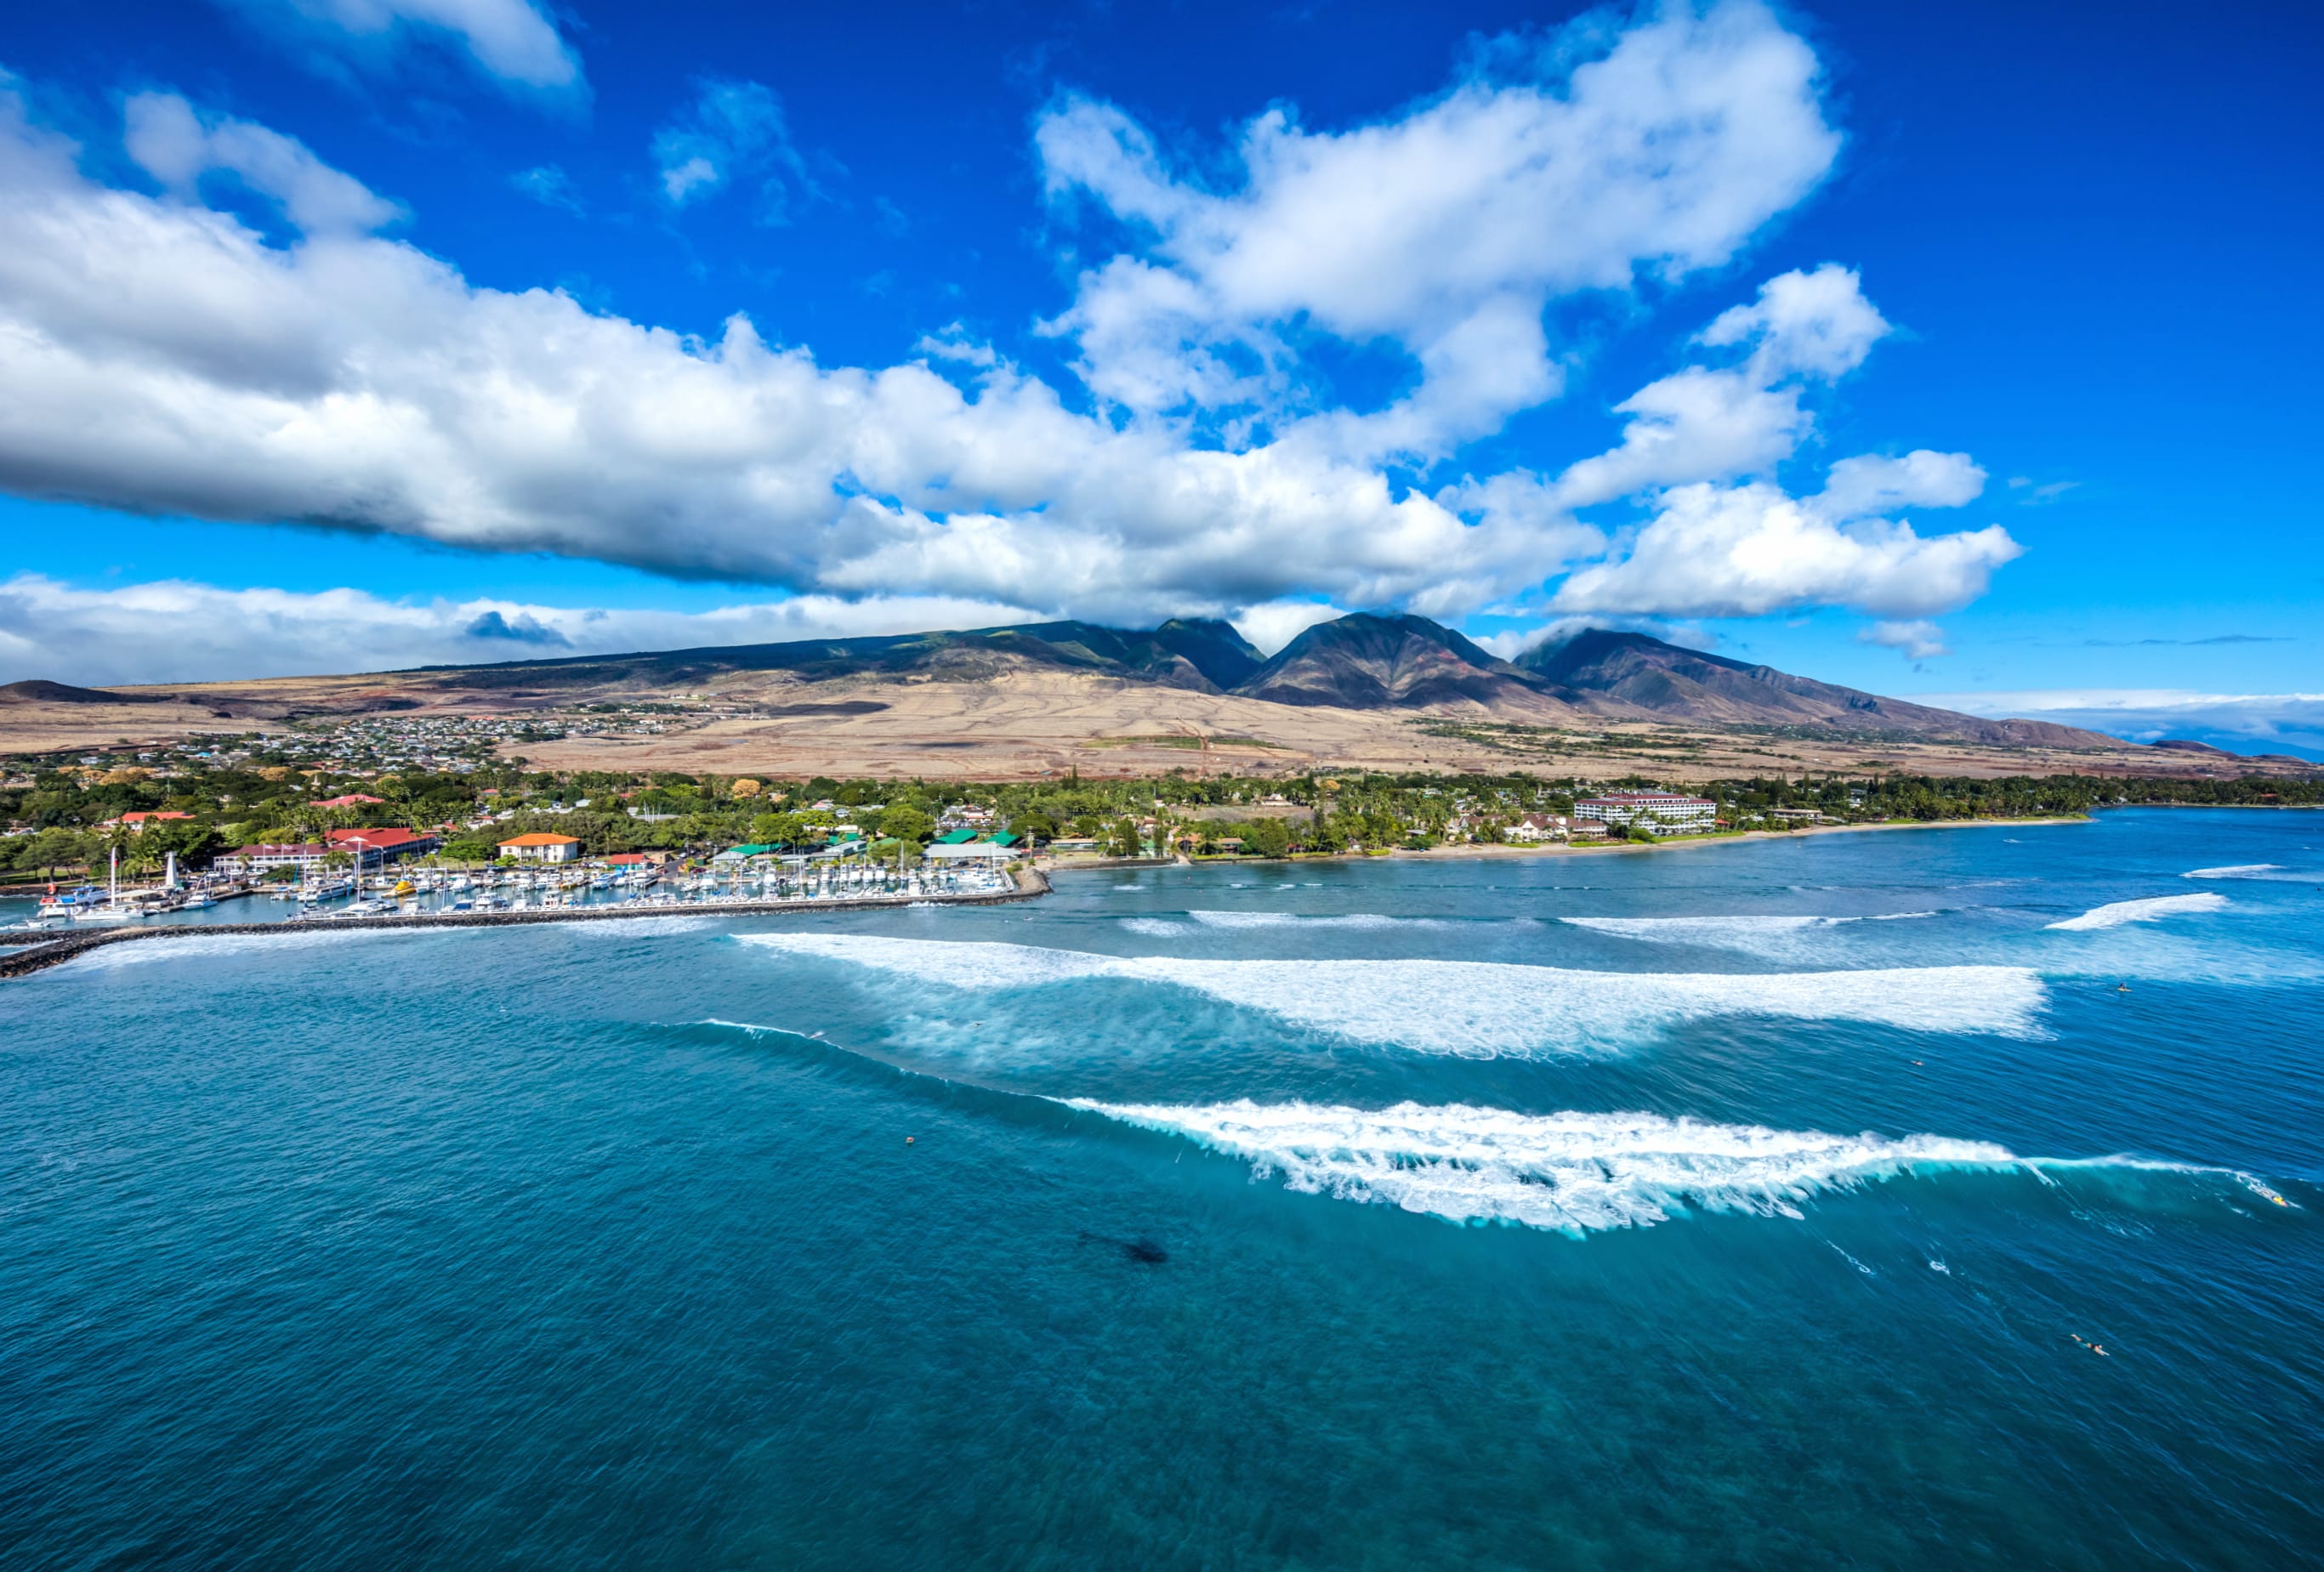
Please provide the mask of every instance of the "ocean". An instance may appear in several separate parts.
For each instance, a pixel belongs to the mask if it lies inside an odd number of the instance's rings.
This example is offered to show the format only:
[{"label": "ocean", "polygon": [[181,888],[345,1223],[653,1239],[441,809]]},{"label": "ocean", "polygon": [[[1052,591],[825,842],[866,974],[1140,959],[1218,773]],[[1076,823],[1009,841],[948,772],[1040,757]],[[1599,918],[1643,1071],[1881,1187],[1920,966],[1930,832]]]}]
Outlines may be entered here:
[{"label": "ocean", "polygon": [[222,935],[118,945],[0,989],[0,1565],[14,1567],[2278,1567],[2324,1565],[2324,818],[2308,813],[2121,811],[2082,823],[1823,835],[1635,854],[1309,862],[1065,873],[1050,897],[1017,906],[444,931]]}]

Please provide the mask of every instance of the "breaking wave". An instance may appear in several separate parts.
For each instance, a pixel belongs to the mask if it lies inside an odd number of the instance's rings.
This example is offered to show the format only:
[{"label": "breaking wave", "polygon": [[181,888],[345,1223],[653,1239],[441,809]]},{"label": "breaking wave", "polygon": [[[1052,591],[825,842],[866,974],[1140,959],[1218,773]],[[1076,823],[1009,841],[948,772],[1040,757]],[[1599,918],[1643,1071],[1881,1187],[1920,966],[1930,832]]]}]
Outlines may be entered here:
[{"label": "breaking wave", "polygon": [[2229,905],[2225,897],[2214,893],[2206,893],[2145,898],[2102,905],[2078,916],[2047,924],[2049,930],[2068,931],[2104,930],[2133,923],[2154,921],[2179,915],[2218,911]]},{"label": "breaking wave", "polygon": [[1212,928],[1236,929],[1271,927],[1383,929],[1399,927],[1434,927],[1445,925],[1441,920],[1421,917],[1399,917],[1376,914],[1358,914],[1311,915],[1292,913],[1217,910],[1192,910],[1185,914],[1194,922]]},{"label": "breaking wave", "polygon": [[631,916],[593,918],[556,924],[562,933],[593,933],[607,937],[623,937],[642,934],[697,933],[716,926],[721,918],[716,914],[641,915]]},{"label": "breaking wave", "polygon": [[[952,1107],[965,1098],[1004,1117],[1040,1110],[1095,1114],[1114,1124],[1181,1139],[1250,1164],[1256,1178],[1282,1174],[1289,1188],[1360,1202],[1386,1204],[1460,1223],[1508,1223],[1579,1234],[1659,1223],[1691,1209],[1802,1217],[1801,1205],[1816,1195],[1914,1172],[1963,1169],[2022,1171],[2052,1186],[2078,1178],[2154,1176],[2209,1181],[2232,1206],[2242,1193],[2292,1212],[2302,1208],[2257,1176],[2239,1170],[2122,1155],[2075,1158],[2024,1157],[1993,1143],[1932,1135],[1838,1135],[1719,1123],[1641,1112],[1558,1112],[1537,1116],[1486,1107],[1404,1102],[1379,1110],[1307,1103],[1125,1104],[997,1088],[938,1075],[791,1029],[710,1018],[697,1026],[810,1045],[841,1063],[880,1067],[919,1085],[940,1086]],[[2145,1192],[2134,1187],[2122,1199],[2139,1201]]]},{"label": "breaking wave", "polygon": [[1713,946],[1762,954],[1782,954],[1796,951],[1808,933],[1857,923],[1932,917],[1939,914],[1926,911],[1862,916],[1759,915],[1668,917],[1563,917],[1558,920],[1569,925],[1652,943]]},{"label": "breaking wave", "polygon": [[2236,865],[2194,869],[2181,875],[2184,878],[2204,880],[2227,879],[2279,882],[2310,882],[2318,876],[2274,864]]},{"label": "breaking wave", "polygon": [[1614,1049],[1663,1028],[1694,1020],[1737,1016],[1857,1021],[1923,1031],[2035,1036],[2045,992],[2036,973],[2016,967],[1965,966],[1760,974],[1600,972],[1503,963],[1425,960],[1255,961],[1118,956],[994,942],[929,941],[850,934],[783,933],[743,935],[741,942],[789,953],[835,960],[963,989],[1009,989],[1109,977],[1178,987],[1351,1040],[1430,1053],[1482,1057]]},{"label": "breaking wave", "polygon": [[171,933],[113,942],[71,957],[56,969],[58,972],[112,968],[164,960],[213,960],[236,954],[259,951],[281,952],[411,938],[448,931],[417,928],[357,928],[321,924],[284,924],[280,933],[201,933],[187,924],[188,937]]},{"label": "breaking wave", "polygon": [[2072,1160],[2022,1157],[1996,1144],[1924,1135],[1899,1137],[1783,1130],[1628,1112],[1526,1115],[1489,1108],[1406,1102],[1380,1110],[1305,1104],[1118,1105],[1075,1098],[1065,1103],[1136,1126],[1178,1136],[1250,1163],[1258,1178],[1281,1173],[1288,1188],[1435,1216],[1457,1223],[1508,1223],[1572,1233],[1652,1226],[1688,1209],[1801,1217],[1800,1204],[1817,1194],[1929,1169],[2023,1169],[2046,1178],[2052,1171],[2110,1169],[2218,1175],[2283,1207],[2291,1204],[2255,1177],[2236,1171],[2120,1157]]},{"label": "breaking wave", "polygon": [[1562,1113],[1535,1116],[1481,1107],[1404,1103],[1381,1110],[1305,1104],[1120,1105],[1072,1099],[1069,1104],[1137,1126],[1184,1137],[1250,1163],[1259,1178],[1280,1173],[1290,1190],[1392,1206],[1458,1222],[1510,1223],[1573,1233],[1654,1225],[1688,1209],[1800,1217],[1799,1203],[1821,1191],[1850,1187],[1925,1165],[2005,1167],[2021,1161],[2001,1145],[1921,1135],[1893,1140],[1868,1134],[1850,1136],[1708,1123],[1643,1113]]}]

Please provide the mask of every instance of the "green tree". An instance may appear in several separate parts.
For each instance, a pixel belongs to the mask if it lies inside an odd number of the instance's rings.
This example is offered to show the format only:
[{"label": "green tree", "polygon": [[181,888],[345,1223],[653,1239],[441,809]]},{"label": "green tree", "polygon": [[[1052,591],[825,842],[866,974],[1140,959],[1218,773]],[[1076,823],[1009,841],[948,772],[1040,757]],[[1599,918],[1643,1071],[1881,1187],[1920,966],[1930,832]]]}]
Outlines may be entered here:
[{"label": "green tree", "polygon": [[926,813],[907,805],[895,805],[885,809],[878,817],[878,832],[886,837],[900,841],[924,843],[934,836],[936,827],[935,820]]},{"label": "green tree", "polygon": [[175,851],[181,869],[191,869],[204,862],[219,850],[223,842],[217,830],[212,825],[195,821],[151,822],[142,839],[150,851],[161,857]]},{"label": "green tree", "polygon": [[1268,858],[1283,858],[1290,852],[1292,839],[1289,828],[1281,819],[1268,818],[1257,821],[1244,827],[1242,837],[1246,850],[1255,855]]},{"label": "green tree", "polygon": [[750,834],[752,843],[789,847],[800,840],[803,831],[801,814],[788,812],[756,814],[750,822]]}]

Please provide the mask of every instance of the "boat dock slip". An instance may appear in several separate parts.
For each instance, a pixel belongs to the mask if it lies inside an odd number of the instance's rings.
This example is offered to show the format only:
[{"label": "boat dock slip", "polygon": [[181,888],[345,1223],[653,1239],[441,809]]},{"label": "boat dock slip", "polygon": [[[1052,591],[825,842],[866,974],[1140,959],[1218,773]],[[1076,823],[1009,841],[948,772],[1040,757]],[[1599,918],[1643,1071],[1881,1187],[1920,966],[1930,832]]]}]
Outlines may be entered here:
[{"label": "boat dock slip", "polygon": [[20,977],[50,968],[107,944],[186,935],[263,934],[357,929],[430,929],[678,917],[772,915],[927,906],[985,906],[1034,899],[1050,892],[1049,881],[1040,870],[1027,866],[1014,871],[1014,888],[981,893],[885,895],[810,899],[560,907],[537,911],[465,912],[335,918],[321,922],[295,920],[249,924],[174,924],[70,933],[53,940],[19,931],[0,934],[0,942],[21,946],[0,956],[0,979]]}]

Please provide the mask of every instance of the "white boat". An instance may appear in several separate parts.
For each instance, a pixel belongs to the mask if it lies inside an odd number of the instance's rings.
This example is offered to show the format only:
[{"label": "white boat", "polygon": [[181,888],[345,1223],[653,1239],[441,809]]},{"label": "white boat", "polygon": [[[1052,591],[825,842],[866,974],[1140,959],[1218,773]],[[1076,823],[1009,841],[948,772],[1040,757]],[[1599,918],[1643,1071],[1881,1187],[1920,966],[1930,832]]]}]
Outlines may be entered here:
[{"label": "white boat", "polygon": [[91,908],[104,904],[106,892],[87,884],[71,890],[42,896],[35,914],[39,919],[69,920],[79,909]]}]

